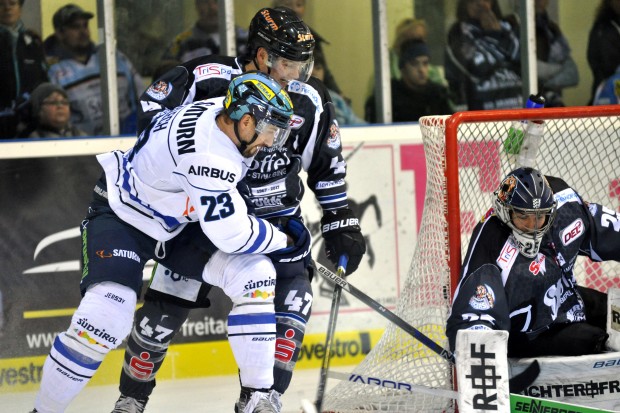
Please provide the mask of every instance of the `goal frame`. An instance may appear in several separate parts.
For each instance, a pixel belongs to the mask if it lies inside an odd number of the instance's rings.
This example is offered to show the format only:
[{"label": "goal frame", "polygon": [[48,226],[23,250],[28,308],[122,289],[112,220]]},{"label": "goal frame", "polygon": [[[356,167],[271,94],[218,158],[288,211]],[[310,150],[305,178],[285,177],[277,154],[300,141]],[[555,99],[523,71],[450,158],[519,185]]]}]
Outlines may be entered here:
[{"label": "goal frame", "polygon": [[451,295],[453,298],[460,275],[462,257],[461,250],[461,230],[459,184],[458,132],[459,126],[466,123],[485,122],[518,121],[526,120],[549,119],[588,118],[610,116],[620,116],[620,105],[603,105],[599,106],[582,106],[554,108],[495,110],[458,112],[445,120],[445,169],[447,202],[446,209],[446,218],[449,229],[458,228],[458,231],[448,230],[448,264],[450,272],[451,288]]}]

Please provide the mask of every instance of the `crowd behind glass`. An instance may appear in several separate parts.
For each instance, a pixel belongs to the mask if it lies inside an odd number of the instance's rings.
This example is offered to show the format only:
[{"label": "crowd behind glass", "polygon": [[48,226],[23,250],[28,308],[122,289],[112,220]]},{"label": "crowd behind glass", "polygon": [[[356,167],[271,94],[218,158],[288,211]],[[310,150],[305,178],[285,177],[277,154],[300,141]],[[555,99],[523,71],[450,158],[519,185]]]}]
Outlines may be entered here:
[{"label": "crowd behind glass", "polygon": [[[415,1],[410,16],[401,16],[390,25],[389,63],[393,122],[413,122],[426,115],[450,114],[462,110],[521,108],[524,104],[520,39],[519,0],[445,0],[438,15],[429,13],[435,1]],[[48,13],[52,18],[52,33],[42,38],[40,29],[25,27],[22,19],[29,9],[24,3],[32,0],[0,0],[0,78],[4,84],[0,91],[0,139],[104,135],[105,130],[101,88],[100,44],[96,44],[92,36],[97,27],[94,11],[70,3]],[[151,82],[176,65],[205,54],[221,54],[217,0],[170,1],[151,0],[136,2],[115,2],[115,22],[118,48],[116,54],[120,134],[135,134],[136,110],[140,95]],[[562,27],[558,24],[558,0],[535,0],[537,92],[545,96],[547,107],[601,104],[617,104],[620,91],[620,0],[600,0],[591,21],[584,21],[582,28]],[[357,65],[353,55],[349,67],[342,67],[341,59],[330,59],[334,52],[346,54],[346,43],[358,34],[327,39],[314,29],[335,6],[322,0],[256,1],[256,9],[266,6],[288,6],[310,25],[317,40],[314,75],[325,83],[335,104],[340,125],[357,125],[377,122],[373,65]],[[564,34],[568,30],[581,30],[589,38],[584,55],[576,55]],[[564,90],[584,83],[584,78],[593,80],[581,102],[565,100]],[[237,56],[244,55],[248,28],[238,24],[235,30]],[[248,6],[246,1],[241,10],[237,1],[235,11],[237,24]],[[364,77],[367,81],[352,88],[349,77]],[[584,74],[575,63],[585,60],[591,73]],[[371,8],[371,1],[342,4]],[[372,44],[366,48],[372,54]]]}]

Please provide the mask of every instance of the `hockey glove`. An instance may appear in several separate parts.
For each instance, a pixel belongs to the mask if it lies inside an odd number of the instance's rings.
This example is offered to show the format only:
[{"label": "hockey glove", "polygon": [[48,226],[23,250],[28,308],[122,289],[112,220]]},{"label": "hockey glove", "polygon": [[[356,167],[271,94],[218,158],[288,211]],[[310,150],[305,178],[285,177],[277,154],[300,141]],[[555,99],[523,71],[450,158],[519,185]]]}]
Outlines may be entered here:
[{"label": "hockey glove", "polygon": [[275,267],[277,278],[286,278],[305,273],[305,269],[310,265],[311,259],[310,248],[311,250],[311,237],[310,233],[300,218],[290,217],[285,224],[280,226],[282,231],[289,235],[294,241],[294,245],[267,254],[271,259]]},{"label": "hockey glove", "polygon": [[351,274],[357,269],[366,250],[366,243],[361,231],[358,218],[356,218],[352,210],[348,208],[344,208],[333,211],[327,211],[321,220],[321,229],[325,242],[326,253],[331,262],[337,265],[338,260],[341,255],[346,254],[349,258],[347,266],[347,275]]}]

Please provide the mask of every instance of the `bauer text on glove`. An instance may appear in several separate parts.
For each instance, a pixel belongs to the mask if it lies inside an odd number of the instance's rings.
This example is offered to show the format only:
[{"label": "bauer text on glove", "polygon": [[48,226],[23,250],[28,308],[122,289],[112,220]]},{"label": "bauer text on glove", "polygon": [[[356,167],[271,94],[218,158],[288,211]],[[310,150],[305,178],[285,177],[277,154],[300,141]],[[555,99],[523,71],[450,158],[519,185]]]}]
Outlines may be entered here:
[{"label": "bauer text on glove", "polygon": [[361,231],[358,218],[354,214],[352,210],[348,208],[344,208],[333,211],[327,211],[321,220],[321,229],[325,242],[326,253],[331,262],[336,265],[340,256],[346,254],[348,257],[347,274],[351,274],[357,269],[366,250],[366,243]]}]

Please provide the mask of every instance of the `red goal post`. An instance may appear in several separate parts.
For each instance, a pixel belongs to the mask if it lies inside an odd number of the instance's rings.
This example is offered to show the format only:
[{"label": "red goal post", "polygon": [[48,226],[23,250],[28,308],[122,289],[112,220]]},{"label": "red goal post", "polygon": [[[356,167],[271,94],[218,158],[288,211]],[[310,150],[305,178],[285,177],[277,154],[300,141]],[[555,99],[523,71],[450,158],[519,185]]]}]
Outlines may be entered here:
[{"label": "red goal post", "polygon": [[[620,148],[620,105],[597,106],[532,109],[459,112],[445,120],[445,164],[446,186],[446,217],[448,224],[448,263],[450,269],[451,287],[452,294],[458,281],[464,247],[462,240],[461,205],[461,193],[459,177],[459,170],[463,163],[464,153],[458,149],[466,140],[458,133],[473,124],[503,124],[497,129],[498,142],[506,138],[511,121],[525,120],[544,120],[547,124],[536,167],[546,174],[553,175],[557,165],[567,157],[580,156],[590,161],[601,161],[596,164],[582,164],[583,168],[600,168],[601,176],[593,177],[609,183],[608,200],[614,201],[613,205],[605,202],[605,196],[594,190],[596,197],[587,199],[618,210],[620,195],[620,156],[614,148]],[[569,175],[559,175],[581,193],[587,189],[582,186],[600,185],[599,183],[584,179],[583,169],[571,169]],[[507,159],[499,161],[510,168],[502,167],[504,174],[516,165]],[[603,289],[603,283],[590,282],[591,286]],[[606,176],[607,171],[615,171],[616,176]],[[592,269],[591,274],[597,275],[596,271]],[[613,194],[619,198],[611,200]],[[558,136],[549,137],[553,132]],[[429,119],[420,122],[428,123]],[[497,187],[498,182],[492,187]]]}]

